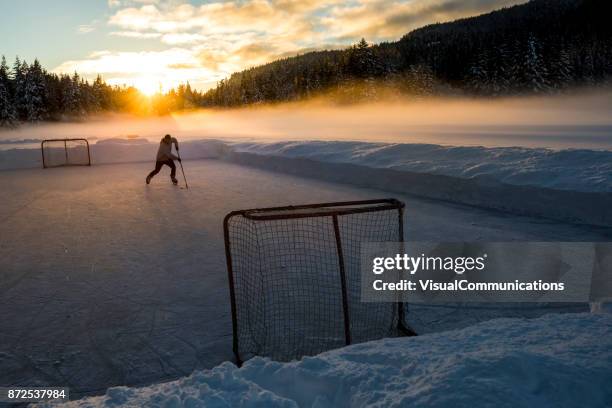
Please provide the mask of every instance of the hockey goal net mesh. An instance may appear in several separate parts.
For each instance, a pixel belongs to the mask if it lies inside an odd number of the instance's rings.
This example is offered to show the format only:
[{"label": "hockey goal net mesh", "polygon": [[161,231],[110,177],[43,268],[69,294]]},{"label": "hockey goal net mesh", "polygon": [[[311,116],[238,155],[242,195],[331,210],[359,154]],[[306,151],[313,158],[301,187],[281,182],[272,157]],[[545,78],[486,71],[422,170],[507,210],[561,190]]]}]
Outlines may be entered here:
[{"label": "hockey goal net mesh", "polygon": [[89,145],[87,139],[50,139],[42,141],[41,145],[43,166],[44,168],[64,166],[75,166],[82,165],[86,166],[91,165]]},{"label": "hockey goal net mesh", "polygon": [[402,215],[403,203],[393,199],[340,203],[332,203],[280,208],[238,211],[228,214],[224,222],[226,250],[232,306],[234,352],[239,363],[256,355],[286,361],[355,343],[401,334],[404,321],[402,305],[398,303],[360,303],[360,250],[362,242],[394,242],[403,240]]}]

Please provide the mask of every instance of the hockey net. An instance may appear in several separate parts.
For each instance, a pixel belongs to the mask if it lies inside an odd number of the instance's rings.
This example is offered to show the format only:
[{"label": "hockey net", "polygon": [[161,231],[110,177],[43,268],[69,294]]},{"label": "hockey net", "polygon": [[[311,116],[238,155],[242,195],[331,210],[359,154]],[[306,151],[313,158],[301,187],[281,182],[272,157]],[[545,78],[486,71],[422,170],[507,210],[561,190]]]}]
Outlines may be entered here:
[{"label": "hockey net", "polygon": [[53,139],[43,140],[41,143],[42,163],[44,168],[66,166],[79,166],[77,165],[87,166],[91,165],[91,158],[88,140],[79,138],[80,139]]},{"label": "hockey net", "polygon": [[403,203],[393,199],[386,199],[235,211],[226,216],[224,222],[225,241],[232,310],[233,336],[233,348],[238,363],[257,355],[285,361],[354,343],[411,333],[404,323],[404,311],[402,303],[360,303],[360,250],[362,242],[392,242],[403,241]]}]

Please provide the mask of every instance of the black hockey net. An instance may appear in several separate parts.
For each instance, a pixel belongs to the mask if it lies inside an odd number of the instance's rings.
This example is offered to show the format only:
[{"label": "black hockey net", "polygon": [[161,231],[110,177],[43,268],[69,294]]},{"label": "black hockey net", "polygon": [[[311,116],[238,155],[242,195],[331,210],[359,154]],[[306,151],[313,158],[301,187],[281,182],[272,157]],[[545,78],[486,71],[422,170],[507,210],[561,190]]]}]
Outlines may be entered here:
[{"label": "black hockey net", "polygon": [[227,215],[224,221],[225,242],[232,308],[234,352],[238,363],[257,355],[285,361],[354,343],[407,333],[401,303],[360,303],[361,280],[360,275],[360,250],[362,242],[392,242],[403,241],[403,203],[393,199],[386,199],[236,211]]},{"label": "black hockey net", "polygon": [[91,165],[91,160],[89,144],[86,139],[78,138],[80,139],[54,139],[42,140],[41,145],[42,162],[44,168],[66,166],[87,166]]}]

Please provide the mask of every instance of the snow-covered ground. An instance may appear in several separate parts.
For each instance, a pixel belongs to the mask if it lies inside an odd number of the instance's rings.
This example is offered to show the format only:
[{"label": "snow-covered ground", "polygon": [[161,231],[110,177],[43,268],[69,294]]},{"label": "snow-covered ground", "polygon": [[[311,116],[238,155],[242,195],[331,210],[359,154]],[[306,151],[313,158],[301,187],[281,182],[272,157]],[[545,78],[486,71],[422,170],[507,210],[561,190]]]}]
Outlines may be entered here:
[{"label": "snow-covered ground", "polygon": [[[0,385],[40,385],[61,384],[69,386],[73,397],[104,392],[108,386],[148,384],[187,376],[196,369],[211,368],[231,358],[231,328],[221,220],[228,211],[243,208],[393,196],[406,201],[405,233],[409,240],[455,240],[610,241],[611,229],[572,225],[395,194],[385,191],[314,180],[237,165],[220,160],[185,160],[185,168],[191,189],[185,190],[170,185],[167,168],[146,187],[144,179],[152,163],[99,164],[86,168],[26,169],[0,172],[2,191],[0,250],[2,277],[0,284]],[[536,316],[551,310],[527,306],[521,309],[497,307],[486,309],[410,306],[409,321],[423,333],[461,327],[497,316]],[[216,370],[215,378],[221,379],[223,372],[236,372],[227,364]],[[260,361],[251,367],[282,367]],[[585,310],[583,305],[558,310]],[[404,370],[419,370],[418,365],[407,365]],[[235,383],[236,391],[251,387]],[[419,347],[425,347],[427,340],[417,340]],[[510,363],[522,368],[521,363],[510,359]]]},{"label": "snow-covered ground", "polygon": [[352,346],[305,358],[298,362],[280,363],[258,358],[250,360],[241,368],[225,363],[211,370],[198,371],[180,380],[139,389],[123,387],[111,388],[102,396],[69,403],[71,407],[131,406],[192,407],[359,407],[363,406],[470,407],[610,407],[612,400],[612,314],[567,314],[547,316],[532,320],[518,319],[497,319],[459,330],[410,338],[386,339]]}]

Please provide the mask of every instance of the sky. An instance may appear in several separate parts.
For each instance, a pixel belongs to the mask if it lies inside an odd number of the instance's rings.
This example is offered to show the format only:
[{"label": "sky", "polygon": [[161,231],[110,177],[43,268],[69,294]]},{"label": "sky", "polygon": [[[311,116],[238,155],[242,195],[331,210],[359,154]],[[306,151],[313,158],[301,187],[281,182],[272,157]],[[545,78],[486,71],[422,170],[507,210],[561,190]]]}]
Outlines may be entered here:
[{"label": "sky", "polygon": [[524,0],[351,0],[240,0],[236,1],[158,0],[0,0],[0,51],[11,63],[17,55],[29,62],[37,57],[48,70],[58,73],[72,73],[76,71],[87,79],[93,79],[99,73],[108,83],[133,85],[149,95],[159,90],[165,91],[187,81],[196,89],[205,90],[215,86],[218,81],[237,71],[285,57],[313,50],[343,48],[355,43],[363,37],[370,43],[396,40],[413,29],[432,23],[448,21],[524,2]]}]

